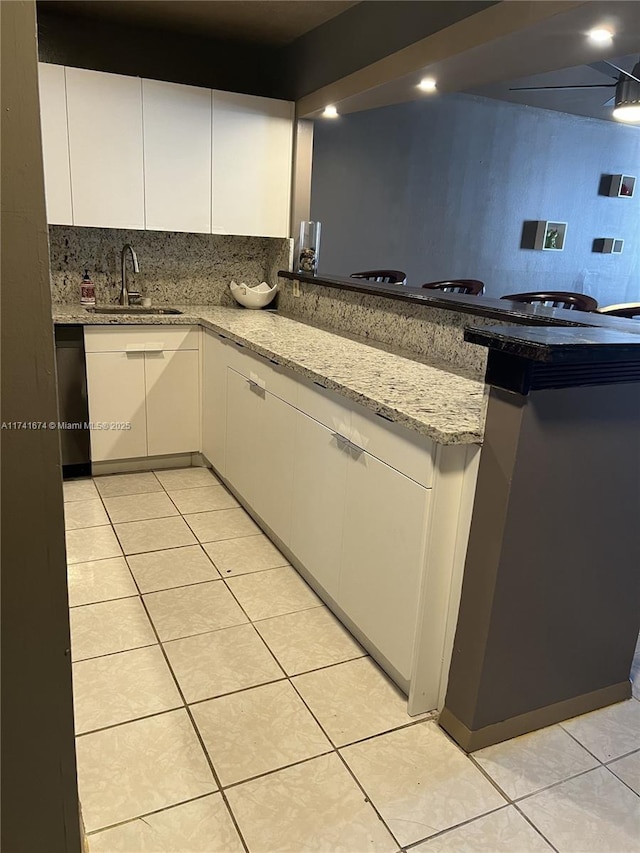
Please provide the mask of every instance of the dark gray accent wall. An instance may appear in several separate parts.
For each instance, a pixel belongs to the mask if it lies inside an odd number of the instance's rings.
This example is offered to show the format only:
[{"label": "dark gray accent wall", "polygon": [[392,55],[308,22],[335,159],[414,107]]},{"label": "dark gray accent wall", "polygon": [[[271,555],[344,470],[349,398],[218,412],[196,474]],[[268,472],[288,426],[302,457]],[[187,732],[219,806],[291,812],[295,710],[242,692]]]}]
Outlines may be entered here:
[{"label": "dark gray accent wall", "polygon": [[[59,436],[55,429],[2,429],[2,547],[1,551],[2,715],[2,810],[1,849],[10,853],[79,853],[81,845],[74,745],[72,691],[61,466]],[[56,422],[57,418],[54,348],[49,281],[49,268],[38,94],[35,3],[14,1],[1,4],[2,33],[2,422]]]},{"label": "dark gray accent wall", "polygon": [[89,3],[86,15],[63,13],[38,3],[38,28],[40,60],[44,62],[291,100],[295,100],[494,4],[496,0],[372,0],[358,4],[287,45],[275,46],[200,36],[138,25],[120,24],[91,14]]},{"label": "dark gray accent wall", "polygon": [[[640,191],[631,199],[599,196],[600,175],[622,173],[640,176],[640,132],[638,128],[460,94],[404,104],[315,122],[311,217],[323,222],[319,270],[326,275],[348,275],[356,270],[389,268],[406,270],[409,285],[452,278],[479,278],[485,282],[487,296],[542,289],[575,290],[593,295],[603,304],[640,300]],[[565,249],[561,253],[520,249],[524,220],[568,221]],[[594,238],[617,237],[626,240],[622,256],[592,253]]]},{"label": "dark gray accent wall", "polygon": [[240,43],[140,26],[121,25],[98,18],[74,16],[38,9],[39,60],[44,62],[120,74],[264,96],[289,99],[290,93],[282,71],[282,60],[278,49],[270,46]]}]

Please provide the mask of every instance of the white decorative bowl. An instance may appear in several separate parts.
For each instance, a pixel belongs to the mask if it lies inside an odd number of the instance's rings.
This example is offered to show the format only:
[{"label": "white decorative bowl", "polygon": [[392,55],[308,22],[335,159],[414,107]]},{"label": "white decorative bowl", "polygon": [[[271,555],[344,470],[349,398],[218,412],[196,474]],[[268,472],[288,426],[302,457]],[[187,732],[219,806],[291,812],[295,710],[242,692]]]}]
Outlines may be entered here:
[{"label": "white decorative bowl", "polygon": [[237,284],[235,281],[231,281],[230,286],[231,293],[237,302],[245,307],[254,309],[261,308],[269,304],[274,298],[278,290],[278,283],[271,288],[265,281],[255,286],[250,286],[244,283]]}]

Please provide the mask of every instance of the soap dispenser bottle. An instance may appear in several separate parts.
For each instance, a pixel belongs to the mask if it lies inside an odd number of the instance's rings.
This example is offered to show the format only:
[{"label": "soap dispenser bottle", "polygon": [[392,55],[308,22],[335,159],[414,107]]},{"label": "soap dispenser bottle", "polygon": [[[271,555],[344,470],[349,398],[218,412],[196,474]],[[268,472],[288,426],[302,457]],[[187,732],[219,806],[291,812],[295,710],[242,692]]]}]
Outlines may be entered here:
[{"label": "soap dispenser bottle", "polygon": [[90,277],[87,269],[86,268],[81,281],[81,300],[80,298],[81,305],[86,307],[95,306],[96,302],[95,295],[95,287]]}]

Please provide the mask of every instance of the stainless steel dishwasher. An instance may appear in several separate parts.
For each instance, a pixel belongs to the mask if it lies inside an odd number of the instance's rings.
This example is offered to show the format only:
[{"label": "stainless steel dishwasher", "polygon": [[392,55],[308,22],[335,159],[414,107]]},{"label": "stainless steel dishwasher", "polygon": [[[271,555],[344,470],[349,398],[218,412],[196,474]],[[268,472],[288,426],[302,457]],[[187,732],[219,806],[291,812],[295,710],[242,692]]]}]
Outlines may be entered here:
[{"label": "stainless steel dishwasher", "polygon": [[59,430],[64,478],[90,476],[91,472],[89,419],[83,327],[79,325],[61,325],[55,327],[55,336],[59,424]]}]

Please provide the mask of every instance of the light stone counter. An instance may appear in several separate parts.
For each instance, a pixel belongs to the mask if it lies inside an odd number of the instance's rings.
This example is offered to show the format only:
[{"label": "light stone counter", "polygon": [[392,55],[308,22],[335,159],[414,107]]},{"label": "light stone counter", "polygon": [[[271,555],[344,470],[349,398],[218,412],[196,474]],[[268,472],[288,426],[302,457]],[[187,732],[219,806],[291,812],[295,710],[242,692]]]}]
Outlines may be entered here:
[{"label": "light stone counter", "polygon": [[416,359],[390,347],[378,345],[319,329],[269,311],[219,306],[174,306],[184,313],[177,315],[103,315],[90,313],[77,305],[54,305],[53,319],[56,324],[109,325],[199,325],[244,345],[251,350],[370,409],[380,415],[420,433],[443,445],[481,443],[484,429],[485,405],[485,383],[470,371]]}]

